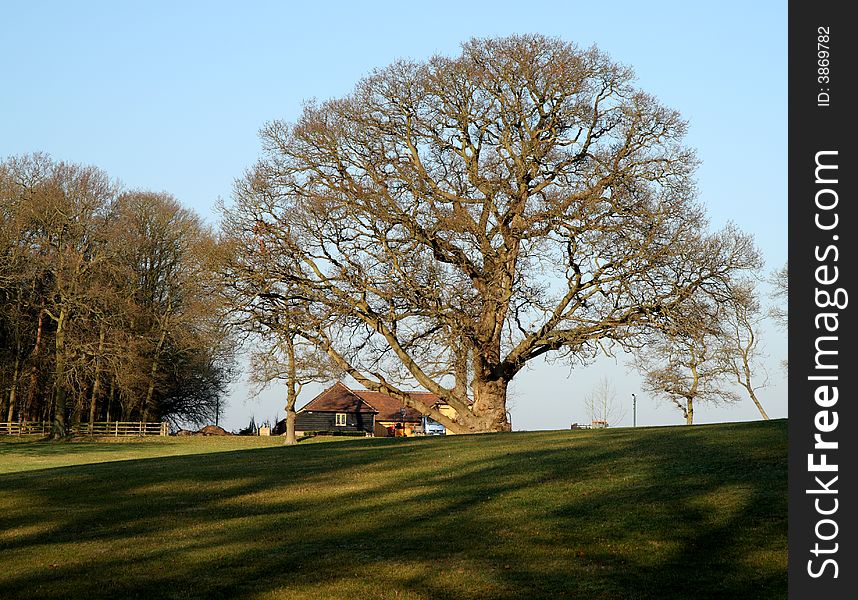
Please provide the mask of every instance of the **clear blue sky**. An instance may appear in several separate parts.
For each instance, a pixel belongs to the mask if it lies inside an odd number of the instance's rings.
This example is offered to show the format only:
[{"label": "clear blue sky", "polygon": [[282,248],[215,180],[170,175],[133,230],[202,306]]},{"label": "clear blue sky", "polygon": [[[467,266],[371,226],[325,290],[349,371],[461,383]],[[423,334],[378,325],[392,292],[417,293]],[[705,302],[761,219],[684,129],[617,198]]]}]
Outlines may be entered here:
[{"label": "clear blue sky", "polygon": [[[295,119],[304,99],[337,97],[348,92],[360,77],[399,58],[424,59],[435,53],[454,55],[467,38],[534,32],[558,36],[584,47],[595,43],[614,58],[635,68],[640,86],[691,121],[688,141],[704,162],[698,173],[701,195],[716,226],[731,219],[755,235],[770,270],[784,265],[787,254],[786,144],[787,140],[787,2],[506,2],[359,3],[211,2],[40,2],[4,1],[0,29],[0,158],[41,150],[61,160],[97,165],[129,187],[168,191],[215,224],[214,203],[230,196],[232,181],[259,157],[257,131],[268,119]],[[621,399],[638,392],[638,424],[680,423],[679,412],[645,397],[637,390],[637,379],[623,368],[604,361],[586,371],[538,365],[515,381],[513,418],[515,428],[558,428],[587,419],[580,401],[602,373],[609,373]],[[786,356],[786,334],[770,327],[764,332],[769,350],[770,384],[762,398],[772,416],[787,416],[786,383],[778,362]],[[278,389],[248,403],[244,386],[235,387],[225,426],[242,427],[254,413],[258,419],[271,418],[284,404]],[[696,416],[700,422],[757,418],[749,400],[727,409],[700,407]]]}]

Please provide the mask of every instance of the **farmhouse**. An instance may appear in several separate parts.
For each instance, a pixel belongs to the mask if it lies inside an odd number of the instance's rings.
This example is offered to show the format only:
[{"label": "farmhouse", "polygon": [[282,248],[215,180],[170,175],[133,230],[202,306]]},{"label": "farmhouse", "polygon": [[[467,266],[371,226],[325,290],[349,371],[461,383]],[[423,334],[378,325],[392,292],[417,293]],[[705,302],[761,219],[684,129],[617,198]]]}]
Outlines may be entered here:
[{"label": "farmhouse", "polygon": [[[402,402],[383,393],[364,390],[352,390],[339,382],[325,390],[296,412],[296,435],[301,436],[311,432],[342,433],[364,433],[370,436],[384,437],[389,436],[412,436],[420,433],[435,434],[446,434],[443,426],[428,417],[424,417],[418,410],[405,406]],[[455,416],[455,411],[433,394],[426,392],[409,392],[409,396],[438,409],[447,416]],[[274,429],[275,434],[285,432],[285,420],[281,420]]]}]

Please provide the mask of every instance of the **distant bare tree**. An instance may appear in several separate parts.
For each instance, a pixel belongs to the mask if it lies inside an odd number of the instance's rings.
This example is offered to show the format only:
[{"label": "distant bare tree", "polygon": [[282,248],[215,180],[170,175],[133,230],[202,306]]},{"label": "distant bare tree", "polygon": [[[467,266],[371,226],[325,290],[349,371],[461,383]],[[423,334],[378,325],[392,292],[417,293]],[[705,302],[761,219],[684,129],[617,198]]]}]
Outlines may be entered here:
[{"label": "distant bare tree", "polygon": [[304,385],[314,382],[330,381],[337,378],[337,371],[327,355],[300,337],[296,332],[280,332],[276,335],[268,335],[270,342],[265,349],[258,347],[251,354],[251,367],[250,380],[256,387],[257,393],[276,380],[281,381],[286,386],[287,396],[285,408],[286,418],[286,429],[285,444],[290,445],[297,443],[295,428],[296,418],[296,402]]},{"label": "distant bare tree", "polygon": [[725,336],[723,314],[718,305],[708,299],[697,298],[694,303],[689,303],[675,321],[651,339],[650,343],[640,349],[636,355],[636,365],[644,375],[644,389],[655,397],[665,398],[673,403],[682,413],[687,425],[693,425],[695,403],[702,401],[718,403],[738,401],[738,396],[730,387],[731,365],[724,358]]},{"label": "distant bare tree", "polygon": [[[768,279],[768,283],[772,286],[772,296],[775,300],[775,304],[769,308],[768,314],[785,332],[788,328],[788,289],[789,285],[788,270],[788,265],[784,264],[782,268],[772,273]],[[781,364],[785,372],[788,372],[788,359],[784,359]]]},{"label": "distant bare tree", "polygon": [[788,325],[788,313],[785,304],[788,297],[788,266],[786,263],[782,268],[772,273],[768,280],[772,288],[772,295],[778,303],[770,308],[769,315],[785,330]]},{"label": "distant bare tree", "polygon": [[759,331],[763,316],[753,283],[748,281],[735,286],[734,293],[728,302],[720,307],[723,317],[721,345],[718,351],[726,370],[747,393],[765,421],[769,419],[755,391],[767,385],[765,369],[760,360],[761,350]]},{"label": "distant bare tree", "polygon": [[593,390],[585,396],[584,403],[587,413],[593,424],[601,422],[606,425],[620,422],[625,416],[627,409],[618,399],[614,388],[607,377],[603,375]]},{"label": "distant bare tree", "polygon": [[[264,157],[236,186],[233,207],[224,212],[224,232],[239,253],[231,274],[255,302],[266,301],[272,311],[288,311],[298,301],[314,323],[301,334],[365,387],[388,393],[460,433],[508,430],[507,388],[525,364],[548,353],[575,362],[590,362],[605,345],[638,346],[644,333],[674,315],[697,293],[719,294],[733,273],[757,266],[760,260],[750,238],[733,227],[712,235],[695,197],[693,152],[682,144],[686,126],[679,114],[633,86],[633,73],[594,48],[584,51],[559,40],[532,35],[470,40],[456,59],[437,56],[423,63],[400,61],[367,77],[345,98],[307,105],[297,123],[271,122],[261,131]],[[417,383],[457,410],[455,421],[404,393],[402,386]],[[470,398],[461,382],[469,377]]]}]

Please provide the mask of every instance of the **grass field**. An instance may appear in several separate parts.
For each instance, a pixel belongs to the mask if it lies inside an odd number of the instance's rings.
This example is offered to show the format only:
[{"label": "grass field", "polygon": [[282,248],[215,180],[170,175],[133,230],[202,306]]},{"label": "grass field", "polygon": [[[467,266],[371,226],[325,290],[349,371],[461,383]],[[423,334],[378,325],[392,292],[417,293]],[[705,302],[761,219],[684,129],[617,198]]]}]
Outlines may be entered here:
[{"label": "grass field", "polygon": [[348,440],[283,448],[275,438],[183,438],[59,443],[0,438],[0,598],[450,598],[630,598],[786,598],[787,530],[787,421],[773,422],[686,427],[521,433],[433,438]]}]

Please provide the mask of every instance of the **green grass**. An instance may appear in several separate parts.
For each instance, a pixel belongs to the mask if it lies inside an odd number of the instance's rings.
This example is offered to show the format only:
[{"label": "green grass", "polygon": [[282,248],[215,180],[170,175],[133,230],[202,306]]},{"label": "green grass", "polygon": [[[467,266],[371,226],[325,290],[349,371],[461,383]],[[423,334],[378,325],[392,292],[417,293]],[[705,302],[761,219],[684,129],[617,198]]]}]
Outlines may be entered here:
[{"label": "green grass", "polygon": [[144,440],[121,443],[0,441],[0,598],[495,598],[755,598],[786,598],[787,425],[779,422],[577,432],[564,431],[413,439],[365,439],[282,447],[276,438],[199,438]]}]

